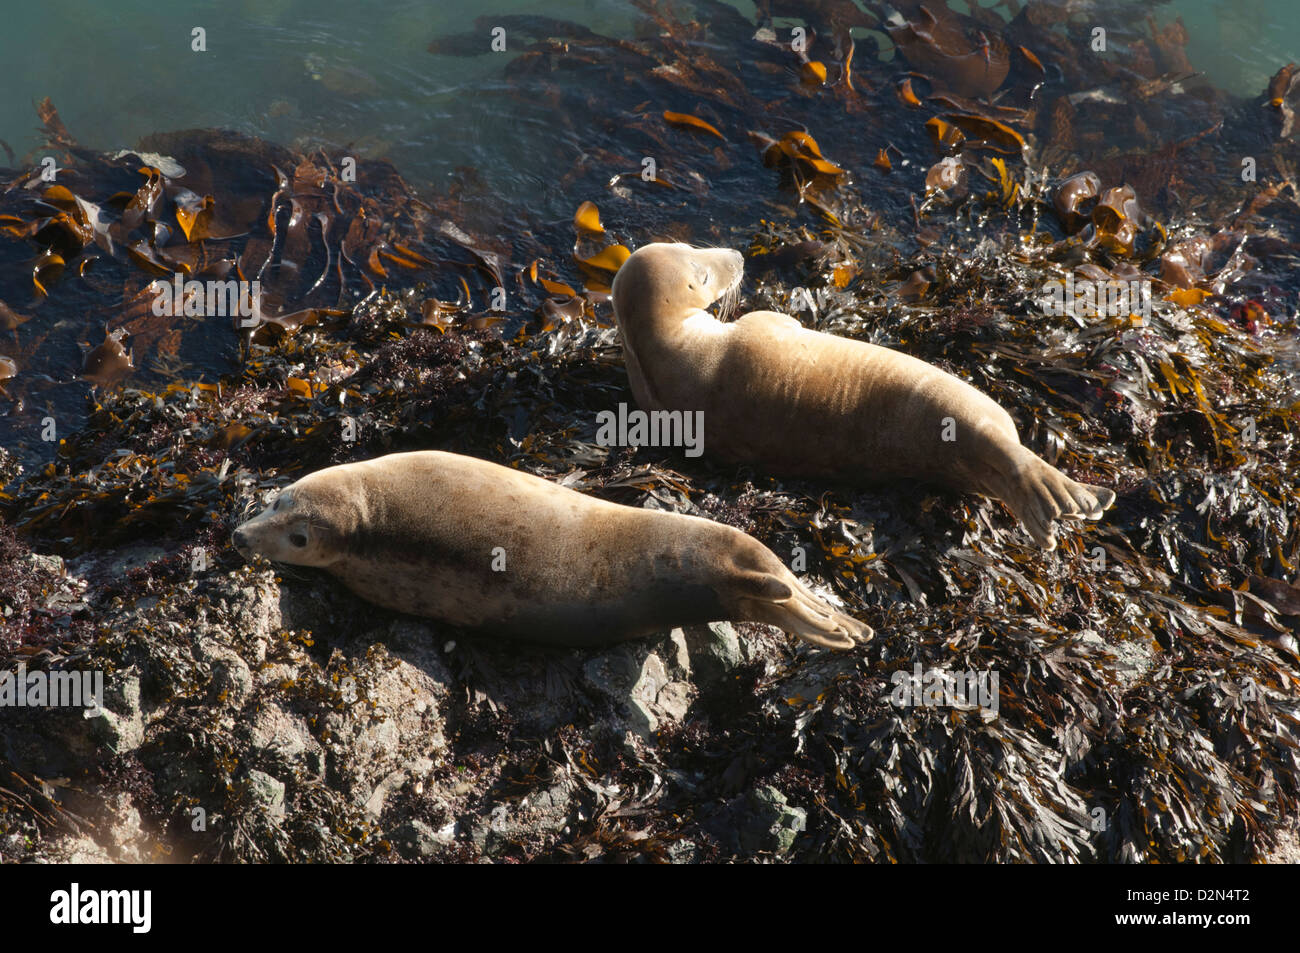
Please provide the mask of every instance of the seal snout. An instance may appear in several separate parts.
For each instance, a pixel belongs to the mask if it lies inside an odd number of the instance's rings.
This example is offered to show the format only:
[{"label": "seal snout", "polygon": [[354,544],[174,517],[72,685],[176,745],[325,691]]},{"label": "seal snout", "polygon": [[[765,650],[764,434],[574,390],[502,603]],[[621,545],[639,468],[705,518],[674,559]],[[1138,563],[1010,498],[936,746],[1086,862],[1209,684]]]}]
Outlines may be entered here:
[{"label": "seal snout", "polygon": [[251,553],[251,548],[250,541],[246,532],[242,527],[237,527],[232,534],[232,542],[237,551],[243,556],[248,557]]}]

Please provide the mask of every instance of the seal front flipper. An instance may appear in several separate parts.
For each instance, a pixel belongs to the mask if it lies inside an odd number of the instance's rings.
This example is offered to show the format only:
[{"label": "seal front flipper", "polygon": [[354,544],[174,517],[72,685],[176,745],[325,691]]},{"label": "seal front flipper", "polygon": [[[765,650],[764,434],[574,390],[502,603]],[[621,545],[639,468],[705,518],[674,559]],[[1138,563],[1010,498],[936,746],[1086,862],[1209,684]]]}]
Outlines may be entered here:
[{"label": "seal front flipper", "polygon": [[792,574],[788,581],[769,573],[753,572],[744,575],[740,581],[745,594],[734,600],[734,617],[742,621],[755,621],[775,626],[792,635],[819,646],[837,649],[849,649],[861,642],[869,641],[874,634],[870,627],[831,607],[804,588]]}]

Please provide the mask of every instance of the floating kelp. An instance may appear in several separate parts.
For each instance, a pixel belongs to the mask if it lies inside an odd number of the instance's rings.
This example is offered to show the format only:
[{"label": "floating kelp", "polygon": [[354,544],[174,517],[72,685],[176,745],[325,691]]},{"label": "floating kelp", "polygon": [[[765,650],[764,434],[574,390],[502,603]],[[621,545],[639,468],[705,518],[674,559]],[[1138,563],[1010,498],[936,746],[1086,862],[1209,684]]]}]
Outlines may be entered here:
[{"label": "floating kelp", "polygon": [[943,85],[965,96],[986,96],[992,94],[1005,80],[1010,67],[1009,49],[1000,32],[987,33],[974,21],[954,13],[941,4],[926,5],[913,3],[916,17],[888,30],[889,35],[912,67],[938,79]]},{"label": "floating kelp", "polygon": [[[228,372],[239,353],[228,330],[233,327],[260,342],[349,313],[339,302],[351,302],[402,274],[409,283],[422,279],[450,294],[463,287],[481,294],[504,283],[495,252],[476,245],[414,196],[389,164],[340,156],[301,156],[236,134],[205,131],[152,136],[138,152],[106,157],[78,148],[48,100],[41,108],[50,146],[65,149],[65,184],[49,185],[37,171],[13,179],[1,200],[3,236],[32,250],[27,294],[40,308],[36,322],[5,304],[4,327],[40,341],[47,352],[58,348],[46,337],[67,305],[116,312],[114,338],[130,337],[135,361],[111,342],[96,346],[82,369],[85,380],[102,385],[123,379],[140,368]],[[167,153],[164,165],[183,176],[175,181],[160,168],[140,165],[141,155],[156,156]],[[51,292],[73,282],[79,286],[50,301]],[[33,378],[29,400],[39,393],[40,381]],[[48,368],[65,376],[77,368]],[[154,373],[144,383],[159,383]]]},{"label": "floating kelp", "polygon": [[80,375],[100,386],[108,386],[122,379],[135,369],[132,352],[128,351],[122,342],[127,336],[123,328],[105,335],[104,341],[91,350],[87,356]]}]

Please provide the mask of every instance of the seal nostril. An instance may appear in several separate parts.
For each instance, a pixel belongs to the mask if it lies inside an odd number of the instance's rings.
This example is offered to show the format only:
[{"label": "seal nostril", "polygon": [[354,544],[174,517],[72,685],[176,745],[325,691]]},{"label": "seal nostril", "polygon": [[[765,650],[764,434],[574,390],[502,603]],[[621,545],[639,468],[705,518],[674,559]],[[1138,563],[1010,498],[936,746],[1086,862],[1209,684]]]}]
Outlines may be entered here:
[{"label": "seal nostril", "polygon": [[245,548],[247,545],[247,537],[242,529],[236,529],[232,535],[232,541],[236,548]]}]

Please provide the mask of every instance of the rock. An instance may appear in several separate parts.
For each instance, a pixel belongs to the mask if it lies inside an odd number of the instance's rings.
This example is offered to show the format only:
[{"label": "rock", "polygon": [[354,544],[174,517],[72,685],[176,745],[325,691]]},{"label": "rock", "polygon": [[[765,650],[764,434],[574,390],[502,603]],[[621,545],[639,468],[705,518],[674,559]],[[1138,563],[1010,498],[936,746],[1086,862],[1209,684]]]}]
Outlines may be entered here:
[{"label": "rock", "polygon": [[210,683],[214,701],[220,700],[233,707],[242,707],[252,690],[253,679],[250,667],[238,654],[208,638],[196,639],[197,654],[210,664],[211,679]]},{"label": "rock", "polygon": [[284,586],[280,588],[277,606],[284,628],[316,633],[328,632],[337,627],[337,621],[332,611],[330,594],[323,584],[317,582],[309,585]]},{"label": "rock", "polygon": [[501,803],[493,807],[486,819],[479,822],[471,832],[471,842],[485,855],[495,855],[511,845],[529,838],[554,834],[563,830],[571,821],[570,782],[562,780],[548,788],[531,794],[513,803]]},{"label": "rock", "polygon": [[154,544],[142,543],[124,545],[111,550],[102,550],[82,555],[69,561],[67,565],[68,571],[78,576],[89,578],[109,578],[118,579],[125,578],[130,570],[143,567],[149,563],[167,556],[168,551]]},{"label": "rock", "polygon": [[140,863],[152,859],[150,846],[141,829],[141,816],[130,795],[123,792],[115,792],[104,797],[95,807],[92,813],[94,827],[91,833],[92,838],[114,863]]},{"label": "rock", "polygon": [[674,680],[685,681],[690,681],[692,677],[692,665],[689,645],[682,629],[674,629],[669,634],[659,645],[658,652],[664,660],[666,670]]},{"label": "rock", "polygon": [[690,684],[680,681],[670,681],[660,689],[655,700],[655,707],[664,715],[676,723],[684,719],[691,703],[697,693]]},{"label": "rock", "polygon": [[135,666],[116,673],[104,684],[104,695],[98,712],[86,711],[87,728],[91,738],[115,754],[127,754],[144,744],[144,713],[140,707],[140,675]]},{"label": "rock", "polygon": [[798,834],[806,830],[807,814],[804,809],[790,805],[784,795],[772,785],[763,785],[750,790],[743,795],[729,800],[724,808],[710,819],[708,826],[729,849],[747,855],[758,853],[773,854],[779,857],[788,853],[793,846]]},{"label": "rock", "polygon": [[1277,844],[1263,857],[1263,862],[1273,864],[1295,864],[1300,863],[1300,834],[1294,826],[1279,833]]},{"label": "rock", "polygon": [[768,841],[778,854],[785,854],[793,845],[797,834],[806,830],[807,814],[804,809],[789,805],[786,798],[778,789],[770,785],[752,790],[747,797],[757,818],[768,823],[767,831]]},{"label": "rock", "polygon": [[56,555],[50,555],[31,553],[26,556],[27,565],[37,573],[59,576],[64,575],[66,571],[63,559]]},{"label": "rock", "polygon": [[[446,747],[441,710],[452,678],[442,664],[430,639],[420,667],[390,655],[384,645],[373,645],[362,662],[356,665],[349,690],[355,693],[355,701],[347,703],[327,715],[324,722],[329,734],[326,760],[332,772],[340,778],[349,797],[371,815],[381,814],[388,796],[408,782],[424,776],[441,757]],[[410,624],[403,620],[393,625],[404,626]]]},{"label": "rock", "polygon": [[285,783],[262,771],[254,769],[248,772],[249,795],[270,817],[282,817],[285,813]]},{"label": "rock", "polygon": [[680,634],[676,633],[657,645],[641,643],[625,643],[591,658],[584,666],[583,671],[588,685],[611,700],[623,718],[622,726],[645,739],[651,739],[664,721],[679,722],[684,718],[696,694],[695,688],[689,682],[673,679],[663,657],[668,658],[674,671],[681,672],[690,669]]},{"label": "rock", "polygon": [[731,623],[721,622],[687,627],[673,632],[681,635],[688,649],[691,668],[701,682],[711,682],[720,680],[744,663],[740,640]]},{"label": "rock", "polygon": [[455,826],[454,822],[439,830],[419,819],[411,819],[393,830],[389,837],[400,855],[408,859],[428,858],[434,855],[440,850],[453,844],[455,840],[454,834]]},{"label": "rock", "polygon": [[274,704],[255,712],[248,724],[247,735],[253,763],[272,772],[301,772],[313,777],[321,777],[325,767],[324,750],[313,736],[302,718],[287,712]]},{"label": "rock", "polygon": [[88,836],[69,836],[52,842],[46,860],[51,863],[84,865],[89,864],[109,864],[114,861],[109,852]]},{"label": "rock", "polygon": [[695,841],[688,839],[681,839],[671,844],[667,849],[667,854],[670,861],[675,864],[682,864],[695,862],[699,855],[699,849]]},{"label": "rock", "polygon": [[365,804],[365,811],[378,818],[383,812],[387,798],[411,780],[427,775],[434,765],[428,758],[419,758],[390,773],[375,786]]},{"label": "rock", "polygon": [[112,753],[118,755],[125,754],[135,750],[144,742],[144,726],[137,713],[136,717],[121,716],[105,708],[87,718],[91,738],[102,744]]}]

